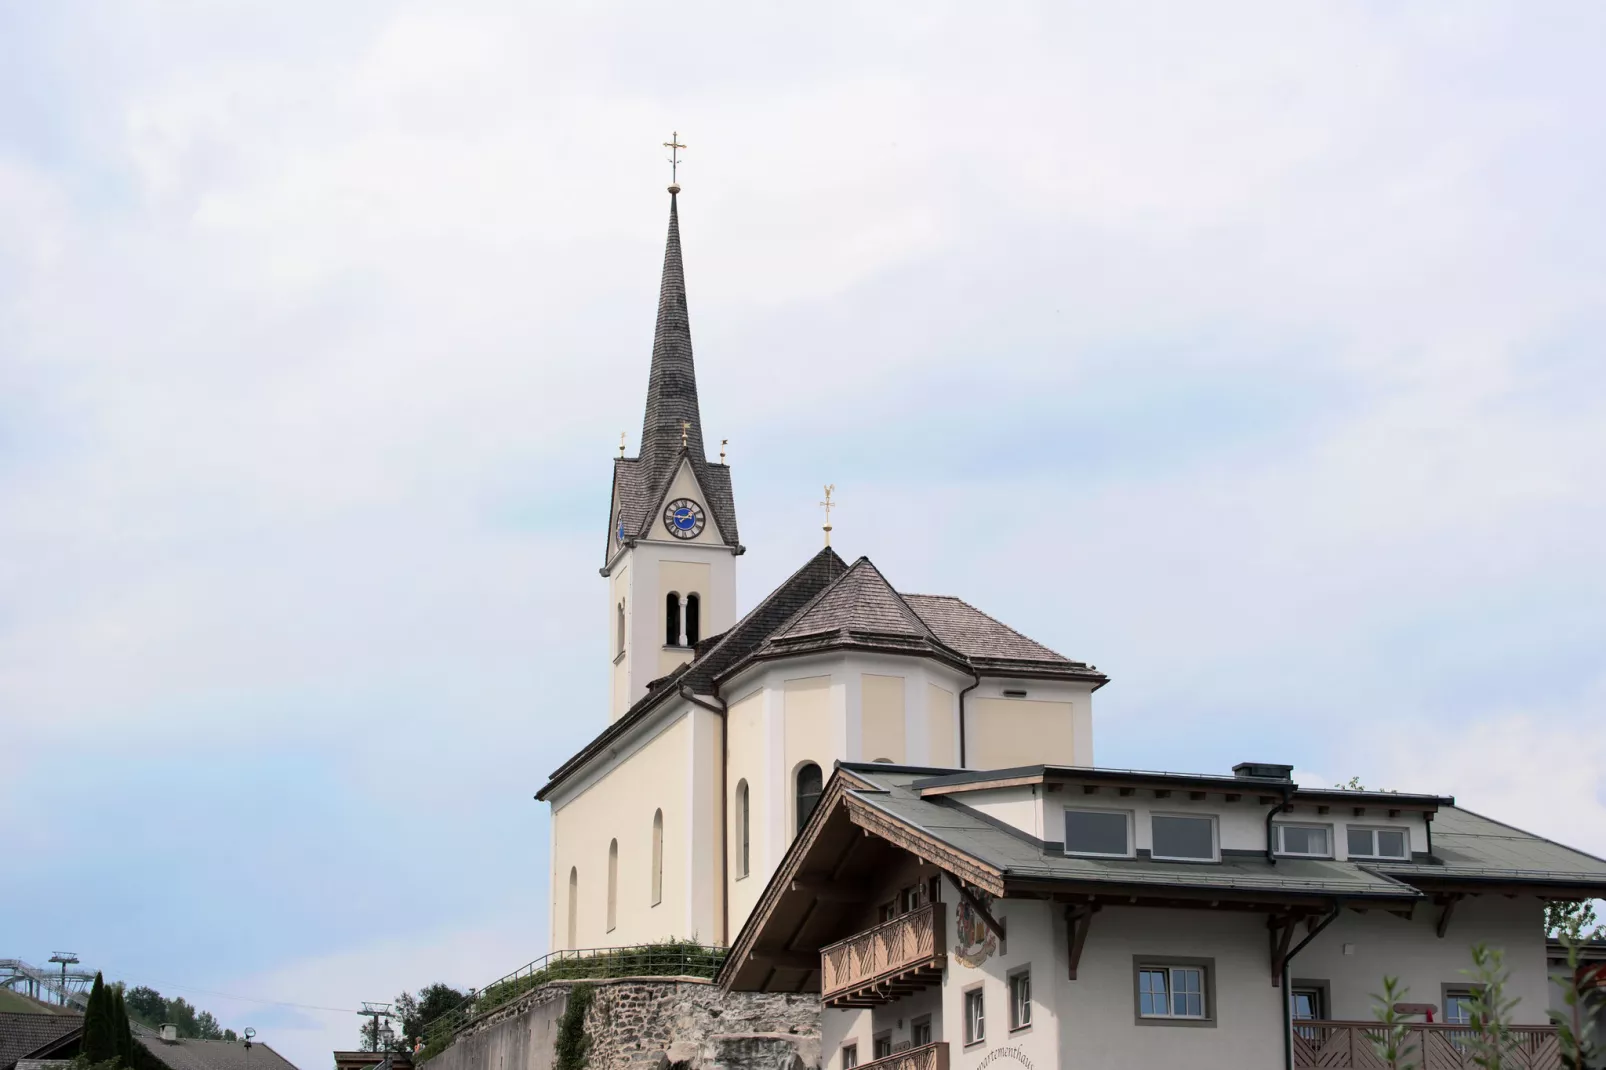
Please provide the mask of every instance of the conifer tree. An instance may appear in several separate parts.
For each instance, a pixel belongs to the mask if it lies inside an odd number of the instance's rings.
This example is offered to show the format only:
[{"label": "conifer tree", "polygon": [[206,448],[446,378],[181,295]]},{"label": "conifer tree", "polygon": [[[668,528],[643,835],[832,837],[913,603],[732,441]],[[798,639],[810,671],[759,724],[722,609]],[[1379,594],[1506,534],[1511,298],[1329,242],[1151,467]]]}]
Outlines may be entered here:
[{"label": "conifer tree", "polygon": [[117,1057],[124,1067],[131,1068],[136,1065],[135,1041],[132,1034],[130,1021],[122,988],[118,987],[114,991],[113,1012],[117,1035]]},{"label": "conifer tree", "polygon": [[81,1045],[81,1053],[89,1064],[94,1065],[116,1058],[118,1054],[118,1031],[114,1016],[113,997],[111,992],[105,985],[101,974],[97,972],[88,1001],[84,1021]]}]

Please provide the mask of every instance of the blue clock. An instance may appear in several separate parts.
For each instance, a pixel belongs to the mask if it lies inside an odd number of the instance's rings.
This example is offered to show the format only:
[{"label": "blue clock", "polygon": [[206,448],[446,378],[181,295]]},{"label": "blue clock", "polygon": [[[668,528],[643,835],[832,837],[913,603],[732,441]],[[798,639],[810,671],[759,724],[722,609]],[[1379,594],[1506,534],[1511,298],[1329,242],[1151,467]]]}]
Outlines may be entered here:
[{"label": "blue clock", "polygon": [[674,536],[681,539],[691,539],[701,534],[704,529],[706,521],[705,514],[702,506],[694,500],[683,498],[672,501],[666,506],[664,517],[665,528]]},{"label": "blue clock", "polygon": [[626,532],[624,515],[622,510],[618,513],[617,528],[617,540],[622,543],[626,540]]}]

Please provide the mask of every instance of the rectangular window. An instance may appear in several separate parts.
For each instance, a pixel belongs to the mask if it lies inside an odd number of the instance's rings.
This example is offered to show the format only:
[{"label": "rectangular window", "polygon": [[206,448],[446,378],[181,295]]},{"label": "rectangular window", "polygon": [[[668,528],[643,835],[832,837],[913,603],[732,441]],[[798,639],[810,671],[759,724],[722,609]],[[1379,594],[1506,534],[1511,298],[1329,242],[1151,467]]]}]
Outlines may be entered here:
[{"label": "rectangular window", "polygon": [[920,905],[921,888],[918,884],[905,888],[900,892],[899,903],[900,913],[908,913],[918,909]]},{"label": "rectangular window", "polygon": [[1206,816],[1196,817],[1192,816],[1156,815],[1151,818],[1152,847],[1151,858],[1158,859],[1194,861],[1214,861],[1216,857],[1215,832],[1215,818]]},{"label": "rectangular window", "polygon": [[1143,1018],[1170,1018],[1203,1020],[1207,1015],[1205,988],[1205,968],[1201,966],[1174,966],[1158,964],[1141,965],[1138,971],[1138,986],[1139,1016]]},{"label": "rectangular window", "polygon": [[1317,1020],[1323,1017],[1321,1002],[1321,991],[1317,989],[1305,989],[1295,988],[1292,993],[1292,1017],[1297,1020]]},{"label": "rectangular window", "polygon": [[892,1055],[892,1041],[890,1033],[886,1033],[873,1038],[873,1056],[876,1061]]},{"label": "rectangular window", "polygon": [[1472,1010],[1476,996],[1474,990],[1449,988],[1445,990],[1444,999],[1445,1006],[1444,1017],[1446,1024],[1466,1026],[1472,1023]]},{"label": "rectangular window", "polygon": [[912,1019],[911,1024],[911,1047],[919,1047],[932,1044],[932,1030],[930,1015]]},{"label": "rectangular window", "polygon": [[968,1045],[982,1042],[985,1038],[984,998],[982,989],[976,988],[965,993],[964,998],[965,1019],[964,1024],[964,1043]]},{"label": "rectangular window", "polygon": [[1031,981],[1029,969],[1024,969],[1009,976],[1010,1004],[1010,1030],[1022,1029],[1031,1025]]},{"label": "rectangular window", "polygon": [[1129,832],[1130,821],[1128,813],[1117,811],[1065,810],[1065,850],[1067,854],[1122,857],[1130,857]]},{"label": "rectangular window", "polygon": [[1348,854],[1352,857],[1405,860],[1410,858],[1406,830],[1395,828],[1362,828],[1350,827],[1347,831]]},{"label": "rectangular window", "polygon": [[1331,856],[1330,829],[1326,826],[1282,824],[1277,826],[1278,852],[1285,855],[1327,858]]},{"label": "rectangular window", "polygon": [[856,1043],[844,1045],[842,1049],[842,1064],[843,1070],[851,1070],[858,1066],[858,1051]]}]

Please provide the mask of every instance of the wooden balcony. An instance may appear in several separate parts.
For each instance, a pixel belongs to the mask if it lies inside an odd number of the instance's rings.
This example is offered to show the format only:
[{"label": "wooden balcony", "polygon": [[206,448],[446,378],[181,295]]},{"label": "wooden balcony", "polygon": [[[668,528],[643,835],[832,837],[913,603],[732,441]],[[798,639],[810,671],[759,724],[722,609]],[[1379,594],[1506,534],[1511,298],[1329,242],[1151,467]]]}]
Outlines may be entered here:
[{"label": "wooden balcony", "polygon": [[[821,986],[824,1005],[836,1007],[871,1007],[885,1004],[940,981],[946,958],[945,928],[940,903],[932,903],[892,919],[821,950]],[[870,1065],[879,1066],[888,1060],[880,1060]],[[946,1067],[946,1048],[941,1056]]]},{"label": "wooden balcony", "polygon": [[[1382,1067],[1372,1038],[1380,1035],[1380,1026],[1375,1022],[1301,1020],[1294,1023],[1294,1066],[1303,1070],[1347,1070]],[[1413,1049],[1407,1064],[1430,1070],[1476,1070],[1467,1041],[1470,1032],[1465,1027],[1440,1024],[1411,1023],[1406,1045]],[[1516,1026],[1511,1028],[1513,1047],[1502,1066],[1517,1070],[1563,1070],[1556,1028],[1547,1026]]]},{"label": "wooden balcony", "polygon": [[857,1070],[924,1070],[949,1070],[948,1043],[937,1042],[903,1050],[869,1063],[860,1064]]}]

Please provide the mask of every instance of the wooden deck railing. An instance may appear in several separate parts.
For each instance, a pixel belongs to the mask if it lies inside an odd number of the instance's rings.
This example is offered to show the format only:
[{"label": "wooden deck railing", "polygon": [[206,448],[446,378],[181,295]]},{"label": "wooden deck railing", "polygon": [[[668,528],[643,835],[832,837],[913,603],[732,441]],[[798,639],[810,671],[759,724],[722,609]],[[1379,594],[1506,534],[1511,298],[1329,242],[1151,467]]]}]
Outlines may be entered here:
[{"label": "wooden deck railing", "polygon": [[832,1005],[879,1005],[932,983],[940,974],[946,959],[945,932],[940,903],[933,903],[894,918],[821,950],[821,975],[822,1001]]},{"label": "wooden deck railing", "polygon": [[[1302,1020],[1294,1022],[1294,1065],[1301,1070],[1353,1070],[1382,1067],[1373,1038],[1381,1037],[1381,1027],[1375,1022]],[[1462,1025],[1411,1023],[1405,1044],[1414,1050],[1407,1064],[1425,1070],[1476,1070],[1467,1041],[1471,1032]],[[1512,1047],[1502,1066],[1515,1070],[1562,1070],[1556,1028],[1547,1026],[1512,1026],[1511,1035]]]},{"label": "wooden deck railing", "polygon": [[947,1042],[937,1042],[907,1049],[869,1063],[861,1064],[857,1070],[949,1070],[948,1046]]}]

